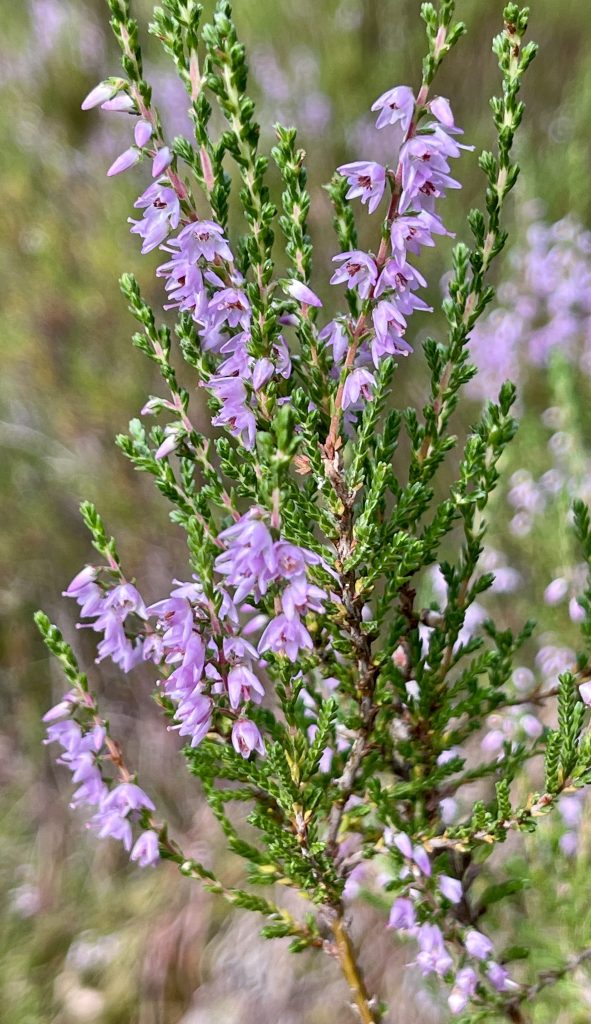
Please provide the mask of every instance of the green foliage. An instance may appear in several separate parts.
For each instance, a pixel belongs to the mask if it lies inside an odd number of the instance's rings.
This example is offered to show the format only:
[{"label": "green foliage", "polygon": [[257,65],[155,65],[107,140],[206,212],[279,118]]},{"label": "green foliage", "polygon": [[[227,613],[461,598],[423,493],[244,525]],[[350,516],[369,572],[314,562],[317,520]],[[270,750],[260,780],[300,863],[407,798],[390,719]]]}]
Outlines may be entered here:
[{"label": "green foliage", "polygon": [[86,675],[80,672],[77,660],[71,647],[64,639],[58,628],[50,622],[49,618],[41,611],[37,611],[34,617],[35,623],[47,648],[58,660],[69,683],[86,692],[88,688],[88,683]]}]

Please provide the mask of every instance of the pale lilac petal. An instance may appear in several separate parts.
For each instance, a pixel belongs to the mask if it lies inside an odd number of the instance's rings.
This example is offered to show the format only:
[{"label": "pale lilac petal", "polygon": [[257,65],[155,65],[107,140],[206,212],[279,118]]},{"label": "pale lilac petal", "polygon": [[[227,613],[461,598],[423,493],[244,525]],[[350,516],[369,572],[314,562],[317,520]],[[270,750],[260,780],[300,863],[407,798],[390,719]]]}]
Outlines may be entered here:
[{"label": "pale lilac petal", "polygon": [[140,119],[136,124],[134,130],[134,138],[136,146],[140,148],[144,148],[151,138],[153,133],[152,125],[147,121]]},{"label": "pale lilac petal", "polygon": [[113,176],[123,172],[137,163],[141,157],[140,151],[132,147],[122,153],[113,163],[107,171],[107,176]]},{"label": "pale lilac petal", "polygon": [[306,285],[302,282],[297,280],[292,280],[284,288],[285,292],[298,301],[305,305],[320,308],[323,304],[319,297]]},{"label": "pale lilac petal", "polygon": [[169,147],[163,147],[158,152],[154,159],[152,166],[152,176],[156,178],[171,164],[173,157]]},{"label": "pale lilac petal", "polygon": [[115,88],[111,83],[105,81],[100,83],[90,91],[81,104],[81,109],[87,110],[100,105],[109,100],[113,95]]}]

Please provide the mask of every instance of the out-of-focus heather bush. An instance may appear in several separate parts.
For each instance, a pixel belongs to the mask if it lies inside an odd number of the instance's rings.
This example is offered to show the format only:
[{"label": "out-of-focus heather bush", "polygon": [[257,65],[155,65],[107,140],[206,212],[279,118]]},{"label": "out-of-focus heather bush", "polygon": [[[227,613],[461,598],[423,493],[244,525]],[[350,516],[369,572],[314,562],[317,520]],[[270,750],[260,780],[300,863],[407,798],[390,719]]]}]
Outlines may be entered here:
[{"label": "out-of-focus heather bush", "polygon": [[[182,555],[161,549],[159,507],[145,486],[146,520],[131,523],[129,511],[143,481],[105,453],[113,432],[124,424],[151,383],[150,371],[124,343],[126,324],[115,281],[116,271],[135,264],[135,248],[121,231],[134,189],[106,189],[100,168],[121,149],[112,119],[107,129],[81,118],[78,99],[112,64],[112,42],[103,32],[103,4],[54,2],[17,5],[5,0],[2,10],[2,126],[5,142],[0,159],[3,194],[3,376],[0,384],[2,461],[3,525],[1,547],[2,599],[2,886],[10,911],[3,919],[2,1002],[7,1022],[48,1020],[175,1021],[184,1016],[199,984],[199,1008],[187,1020],[295,1021],[328,1019],[330,1005],[343,994],[333,975],[280,954],[281,983],[271,1003],[263,1003],[257,975],[269,965],[270,949],[253,949],[256,929],[246,918],[229,926],[203,896],[171,875],[165,900],[159,900],[155,878],[113,874],[113,854],[90,843],[63,862],[79,831],[54,787],[62,782],[51,768],[40,786],[35,761],[40,709],[48,704],[45,669],[29,627],[29,610],[63,585],[86,551],[76,510],[78,494],[102,499],[131,563],[149,545],[153,594]],[[402,81],[409,77],[417,27],[413,2],[397,4],[396,18],[380,3],[284,4],[264,1],[235,6],[242,35],[253,40],[252,71],[262,110],[277,110],[297,123],[312,154],[312,181],[323,181],[335,164],[367,153],[367,104],[380,89],[385,61]],[[543,0],[533,13],[533,34],[558,57],[532,70],[521,162],[527,166],[521,194],[543,195],[549,220],[573,209],[585,221],[590,197],[580,184],[590,149],[583,127],[591,105],[591,74],[583,57],[585,13],[580,3],[557,5]],[[548,387],[537,370],[532,412],[527,409],[513,459],[515,499],[525,471],[557,516],[516,542],[519,531],[491,536],[490,567],[518,566],[521,578],[508,603],[501,593],[491,601],[514,623],[530,614],[531,593],[541,594],[573,562],[562,515],[569,494],[544,475],[555,467],[573,479],[558,450],[563,440],[545,446],[564,427],[551,409],[574,391],[569,367],[552,368]],[[584,903],[590,847],[577,809],[564,807],[566,831],[578,836],[575,862],[557,859],[558,840],[572,859],[574,843],[557,834],[542,851],[516,850],[510,870],[532,874],[533,887],[522,896],[524,943],[543,932],[546,949],[537,966],[551,966],[590,940]],[[152,792],[171,765],[149,707],[129,705],[130,693],[119,687],[119,712],[113,716],[119,736],[131,741],[139,714],[150,757],[140,766]],[[468,52],[458,67],[444,69],[440,91],[459,97],[460,118],[473,142],[486,138],[473,93],[462,92],[461,80],[475,74],[475,59]],[[176,80],[161,67],[154,47],[149,69],[160,107],[172,132],[187,132]],[[539,1020],[586,1020],[584,974],[538,1011]],[[569,660],[569,593],[547,607],[548,649],[558,648],[552,672]],[[490,38],[497,12],[467,1],[461,13],[473,24],[474,52]],[[588,404],[579,402],[567,427],[576,459],[582,450]],[[405,1014],[409,1020],[438,1020],[439,1010],[425,997],[418,1009],[410,978]],[[391,940],[376,940],[375,975],[394,967]],[[314,228],[320,236],[331,214],[327,203],[312,210]],[[175,821],[198,841],[208,819],[197,814],[194,822]],[[469,196],[475,191],[476,170],[466,161],[463,174]],[[404,384],[413,398],[415,369],[404,366]],[[492,91],[493,61],[484,71],[483,92]],[[101,666],[113,705],[115,678]],[[251,950],[246,961],[236,959],[237,946]],[[560,555],[547,542],[548,530],[561,546]],[[549,874],[558,879],[554,891],[543,885]],[[322,152],[310,145],[320,132]],[[525,669],[517,684],[530,685]],[[540,509],[540,496],[525,500]],[[451,202],[449,224],[458,219]],[[174,814],[176,793],[167,800]],[[534,467],[531,453],[543,453]]]}]

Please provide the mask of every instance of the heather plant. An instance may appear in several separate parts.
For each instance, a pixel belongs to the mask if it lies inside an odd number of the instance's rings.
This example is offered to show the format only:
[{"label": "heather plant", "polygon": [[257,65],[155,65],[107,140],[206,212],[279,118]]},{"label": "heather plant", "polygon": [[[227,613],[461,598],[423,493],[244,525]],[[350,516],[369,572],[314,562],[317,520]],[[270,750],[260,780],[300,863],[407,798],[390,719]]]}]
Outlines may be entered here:
[{"label": "heather plant", "polygon": [[[461,444],[449,429],[464,388],[475,376],[468,340],[493,296],[488,271],[506,242],[500,215],[519,174],[511,150],[524,110],[518,91],[536,46],[525,41],[528,11],[509,3],[493,47],[500,69],[502,94],[491,101],[497,151],[479,154],[485,187],[483,207],[467,214],[473,243],[457,242],[443,306],[448,336],[422,344],[431,384],[422,409],[405,408],[396,385],[397,361],[414,355],[409,322],[429,311],[416,258],[448,232],[441,217],[446,191],[460,187],[449,166],[465,149],[448,99],[436,94],[436,72],[464,34],[451,0],[422,4],[427,51],[415,86],[390,87],[373,104],[377,131],[390,140],[388,162],[356,161],[340,165],[328,187],[338,244],[329,289],[313,278],[304,156],[293,128],[276,124],[271,161],[259,151],[259,128],[247,90],[247,63],[226,0],[219,1],[208,24],[194,0],[169,0],[155,10],[150,30],[161,42],[186,90],[194,138],[168,137],[144,75],[138,28],[126,0],[109,0],[112,28],[121,47],[123,75],[102,81],[82,103],[130,120],[130,144],[108,168],[113,177],[147,161],[152,177],[129,221],[144,254],[160,250],[166,317],[156,316],[132,274],[123,275],[121,289],[140,328],[132,341],[162,374],[163,394],[150,397],[117,445],[137,469],[152,476],[188,543],[188,570],[161,599],[147,604],[92,503],[82,503],[82,515],[101,559],[81,569],[64,593],[80,605],[80,625],[97,633],[97,661],[110,658],[123,673],[150,662],[163,720],[184,739],[183,753],[233,854],[243,863],[244,882],[236,887],[180,847],[123,752],[69,644],[41,611],[36,622],[70,683],[64,698],[46,714],[47,742],[60,744],[59,762],[72,772],[73,806],[90,808],[89,829],[119,842],[146,869],[165,859],[232,905],[262,916],[265,939],[289,938],[292,952],[315,949],[336,959],[350,988],[352,1006],[364,1024],[397,1019],[365,981],[353,937],[359,896],[366,890],[396,938],[411,941],[413,961],[424,976],[443,979],[450,1012],[467,1020],[524,1020],[531,999],[589,956],[585,949],[558,969],[533,978],[519,964],[528,950],[499,947],[485,922],[498,903],[516,896],[524,881],[507,875],[498,849],[513,832],[534,832],[540,818],[589,781],[591,752],[584,701],[591,622],[591,586],[584,580],[579,594],[581,651],[556,677],[519,690],[514,671],[535,627],[528,620],[517,634],[475,611],[496,577],[483,563],[487,505],[499,481],[499,461],[514,434],[515,387],[505,381]],[[520,724],[483,760],[476,741],[490,718],[516,708]],[[586,565],[591,557],[591,524],[585,504],[577,502],[573,519]],[[527,725],[527,706],[556,701],[557,727]],[[356,214],[376,220],[374,248],[359,249]],[[521,795],[530,764],[544,760],[544,779]],[[196,428],[201,395],[211,412],[212,438]],[[443,497],[437,489],[444,462],[453,478]],[[269,188],[277,174],[282,182],[278,209]],[[292,888],[302,899],[300,912],[281,893]],[[345,309],[325,315],[337,293]],[[236,192],[243,220],[234,226]]]}]

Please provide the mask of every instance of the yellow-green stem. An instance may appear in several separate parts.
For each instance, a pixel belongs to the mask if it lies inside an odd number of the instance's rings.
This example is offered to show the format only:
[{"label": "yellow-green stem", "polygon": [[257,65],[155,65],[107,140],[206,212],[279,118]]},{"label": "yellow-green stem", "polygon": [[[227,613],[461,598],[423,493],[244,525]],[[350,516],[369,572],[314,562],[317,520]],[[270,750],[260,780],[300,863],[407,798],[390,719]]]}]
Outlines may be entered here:
[{"label": "yellow-green stem", "polygon": [[333,931],[335,938],[338,957],[342,972],[348,984],[361,1020],[365,1024],[379,1024],[380,1019],[371,1006],[371,1000],[366,988],[364,980],[358,965],[352,943],[341,917],[337,917],[333,925]]}]

